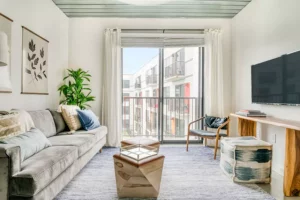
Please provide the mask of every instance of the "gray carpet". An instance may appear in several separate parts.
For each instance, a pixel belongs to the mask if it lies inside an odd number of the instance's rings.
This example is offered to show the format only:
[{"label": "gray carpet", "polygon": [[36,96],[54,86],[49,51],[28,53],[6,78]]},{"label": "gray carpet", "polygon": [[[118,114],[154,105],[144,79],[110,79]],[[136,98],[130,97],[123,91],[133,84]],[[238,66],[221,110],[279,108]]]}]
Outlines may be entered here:
[{"label": "gray carpet", "polygon": [[[190,148],[190,152],[186,152],[184,147],[171,147],[165,146],[161,148],[160,152],[166,156],[165,161],[159,198],[159,200],[170,200],[174,199],[183,200],[216,200],[220,199],[225,200],[273,200],[275,199],[255,184],[238,184],[234,183],[227,177],[223,174],[219,167],[219,160],[213,160],[213,153],[212,149],[198,145]],[[56,200],[113,200],[118,199],[117,195],[115,181],[112,155],[120,151],[115,148],[107,148],[95,156],[86,166],[68,185],[57,197]]]}]

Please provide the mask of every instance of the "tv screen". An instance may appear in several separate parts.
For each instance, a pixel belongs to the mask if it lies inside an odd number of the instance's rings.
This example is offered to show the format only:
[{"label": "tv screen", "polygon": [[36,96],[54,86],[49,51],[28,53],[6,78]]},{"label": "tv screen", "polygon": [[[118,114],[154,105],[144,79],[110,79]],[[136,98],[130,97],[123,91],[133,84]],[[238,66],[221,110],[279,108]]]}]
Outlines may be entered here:
[{"label": "tv screen", "polygon": [[294,53],[282,56],[265,62],[254,65],[253,64],[251,70],[252,88],[252,102],[255,103],[278,104],[292,104],[290,105],[300,104],[300,51]]}]

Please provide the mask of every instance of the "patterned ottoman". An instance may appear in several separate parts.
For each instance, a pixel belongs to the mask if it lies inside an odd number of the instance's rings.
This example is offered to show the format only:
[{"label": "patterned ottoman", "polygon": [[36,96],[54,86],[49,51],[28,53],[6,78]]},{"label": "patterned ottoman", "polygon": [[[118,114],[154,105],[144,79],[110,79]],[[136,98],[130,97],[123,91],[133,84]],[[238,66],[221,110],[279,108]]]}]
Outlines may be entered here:
[{"label": "patterned ottoman", "polygon": [[272,150],[272,145],[266,142],[259,140],[254,137],[239,137],[235,138],[226,138],[221,141],[221,153],[220,166],[224,173],[233,179],[234,182],[247,183],[270,183],[271,181]]}]

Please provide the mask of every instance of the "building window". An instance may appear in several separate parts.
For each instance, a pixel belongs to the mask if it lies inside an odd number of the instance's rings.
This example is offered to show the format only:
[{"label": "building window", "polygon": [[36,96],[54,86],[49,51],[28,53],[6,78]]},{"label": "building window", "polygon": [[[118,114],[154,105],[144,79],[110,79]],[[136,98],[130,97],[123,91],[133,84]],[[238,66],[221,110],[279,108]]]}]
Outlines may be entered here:
[{"label": "building window", "polygon": [[124,106],[123,109],[123,114],[125,115],[129,115],[130,114],[130,110],[129,106]]},{"label": "building window", "polygon": [[129,119],[124,119],[123,122],[123,128],[125,129],[129,129],[130,127],[130,123]]},{"label": "building window", "polygon": [[169,87],[164,87],[164,97],[170,97],[170,87],[168,86]]},{"label": "building window", "polygon": [[176,85],[175,88],[175,96],[178,97],[184,97],[184,84],[180,85]]},{"label": "building window", "polygon": [[135,81],[135,88],[141,88],[141,76],[138,76]]},{"label": "building window", "polygon": [[129,100],[129,98],[130,94],[128,93],[123,93],[123,102],[128,102]]},{"label": "building window", "polygon": [[130,88],[130,80],[123,80],[123,88]]}]

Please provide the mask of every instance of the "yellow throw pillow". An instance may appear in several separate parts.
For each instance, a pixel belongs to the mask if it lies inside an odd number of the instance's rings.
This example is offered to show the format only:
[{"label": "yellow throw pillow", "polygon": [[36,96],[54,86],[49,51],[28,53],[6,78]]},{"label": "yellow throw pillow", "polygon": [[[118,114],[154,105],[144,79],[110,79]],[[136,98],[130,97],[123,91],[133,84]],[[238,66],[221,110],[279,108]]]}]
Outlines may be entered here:
[{"label": "yellow throw pillow", "polygon": [[69,105],[63,105],[65,106],[61,106],[62,115],[71,132],[73,132],[81,128],[81,124],[79,120],[77,110],[81,109],[77,106]]},{"label": "yellow throw pillow", "polygon": [[18,135],[22,133],[21,126],[18,119],[18,114],[16,113],[10,113],[12,114],[4,115],[0,115],[0,140],[6,138]]}]

